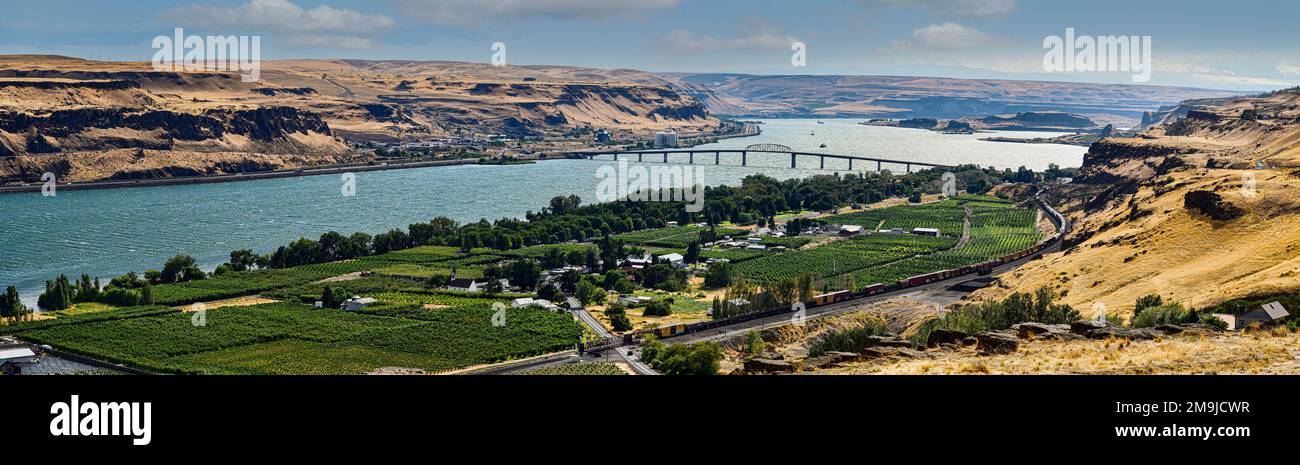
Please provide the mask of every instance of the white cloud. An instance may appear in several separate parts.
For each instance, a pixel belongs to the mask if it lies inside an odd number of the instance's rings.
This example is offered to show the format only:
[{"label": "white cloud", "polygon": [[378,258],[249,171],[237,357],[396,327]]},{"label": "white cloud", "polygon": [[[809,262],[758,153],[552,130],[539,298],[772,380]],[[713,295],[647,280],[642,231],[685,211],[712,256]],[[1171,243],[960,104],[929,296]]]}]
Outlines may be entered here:
[{"label": "white cloud", "polygon": [[938,16],[959,18],[963,17],[996,18],[1003,17],[1018,8],[1016,0],[858,0],[858,3],[866,7],[890,7],[894,8],[905,7],[925,9]]},{"label": "white cloud", "polygon": [[1277,71],[1284,75],[1291,76],[1300,76],[1300,66],[1296,66],[1287,64],[1278,64],[1276,67]]},{"label": "white cloud", "polygon": [[680,52],[692,52],[728,49],[765,50],[778,49],[789,50],[792,44],[799,41],[796,37],[781,32],[771,24],[759,18],[749,18],[742,22],[738,28],[740,33],[737,37],[726,39],[720,39],[711,35],[698,35],[686,30],[674,30],[665,37],[665,42],[672,48]]},{"label": "white cloud", "polygon": [[950,22],[942,24],[934,24],[914,30],[912,39],[907,41],[896,41],[891,44],[891,48],[898,50],[906,50],[919,49],[937,51],[970,49],[975,48],[1005,45],[1011,43],[1010,39],[985,33],[977,29]]},{"label": "white cloud", "polygon": [[397,28],[397,23],[393,19],[382,15],[368,15],[353,10],[333,8],[327,5],[320,5],[311,9],[305,9],[288,0],[251,0],[247,3],[233,6],[217,6],[195,5],[178,7],[166,10],[160,15],[163,19],[177,22],[178,26],[207,28],[213,30],[227,29],[228,31],[213,31],[223,33],[246,32],[281,36],[292,45],[366,48],[375,46],[374,37]]},{"label": "white cloud", "polygon": [[476,26],[487,22],[543,18],[560,20],[575,19],[601,20],[631,17],[676,6],[681,0],[388,0],[391,4],[410,18],[422,22],[452,26]]}]

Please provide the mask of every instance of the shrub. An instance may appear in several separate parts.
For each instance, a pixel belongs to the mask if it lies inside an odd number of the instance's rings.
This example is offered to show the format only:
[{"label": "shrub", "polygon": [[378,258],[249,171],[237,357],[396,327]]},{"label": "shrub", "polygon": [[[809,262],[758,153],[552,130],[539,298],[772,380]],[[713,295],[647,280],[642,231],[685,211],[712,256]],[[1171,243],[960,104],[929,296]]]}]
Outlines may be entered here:
[{"label": "shrub", "polygon": [[932,330],[939,329],[954,330],[969,334],[995,330],[1007,329],[1016,324],[1028,322],[1035,322],[1049,324],[1068,324],[1083,319],[1082,314],[1068,305],[1054,304],[1056,294],[1048,288],[1041,288],[1033,294],[1016,293],[999,302],[989,302],[957,307],[935,320],[924,325],[917,335],[915,340],[924,341]]},{"label": "shrub", "polygon": [[827,333],[810,347],[810,356],[821,356],[828,352],[859,352],[864,346],[868,337],[885,335],[887,329],[883,320],[873,319],[853,328],[832,330]]},{"label": "shrub", "polygon": [[1216,316],[1211,314],[1207,315],[1203,315],[1200,319],[1200,322],[1214,327],[1222,331],[1227,330],[1228,326],[1227,322]]},{"label": "shrub", "polygon": [[746,335],[746,344],[745,342],[746,353],[750,355],[756,355],[762,352],[766,349],[766,343],[757,331],[751,330]]},{"label": "shrub", "polygon": [[672,313],[671,304],[665,300],[656,300],[649,303],[642,314],[648,317],[654,316],[659,317],[670,316]]},{"label": "shrub", "polygon": [[1134,316],[1129,325],[1134,328],[1148,328],[1168,324],[1175,324],[1192,323],[1201,320],[1195,313],[1184,308],[1181,304],[1175,303],[1171,303],[1143,309],[1141,312]]},{"label": "shrub", "polygon": [[[714,342],[705,342],[693,344],[681,344],[664,347],[657,341],[654,342],[661,345],[656,349],[653,361],[647,361],[657,370],[668,375],[715,375],[720,368],[720,364],[723,354],[721,346]],[[643,360],[645,351],[643,349]]]}]

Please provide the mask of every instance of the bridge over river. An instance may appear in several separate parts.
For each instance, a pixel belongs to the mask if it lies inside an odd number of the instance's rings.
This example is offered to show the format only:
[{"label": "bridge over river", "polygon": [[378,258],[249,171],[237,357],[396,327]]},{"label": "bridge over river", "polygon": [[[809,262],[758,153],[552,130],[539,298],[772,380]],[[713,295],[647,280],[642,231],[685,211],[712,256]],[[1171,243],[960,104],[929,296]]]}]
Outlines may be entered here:
[{"label": "bridge over river", "polygon": [[[635,157],[637,162],[683,163],[682,157],[670,158],[670,155],[686,155],[685,164],[696,164],[699,157],[702,162],[712,161],[716,165],[721,165],[722,154],[740,154],[740,166],[748,166],[750,155],[789,157],[791,169],[799,168],[799,158],[816,158],[818,163],[817,169],[826,169],[826,159],[848,160],[848,171],[854,170],[854,162],[868,166],[874,162],[877,171],[883,171],[885,164],[905,166],[905,172],[911,172],[913,166],[928,168],[950,168],[952,166],[923,162],[837,154],[802,152],[795,151],[786,146],[773,144],[755,144],[742,149],[663,149],[641,150],[592,151],[569,152],[569,157],[599,160],[619,160],[623,157]],[[802,166],[806,169],[813,169],[807,166]]]}]

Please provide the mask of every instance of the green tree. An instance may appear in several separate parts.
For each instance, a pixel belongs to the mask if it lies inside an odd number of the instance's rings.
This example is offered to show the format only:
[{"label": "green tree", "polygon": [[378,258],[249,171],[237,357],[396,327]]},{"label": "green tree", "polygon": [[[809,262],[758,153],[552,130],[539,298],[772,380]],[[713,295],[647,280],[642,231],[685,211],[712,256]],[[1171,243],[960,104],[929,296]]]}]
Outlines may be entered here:
[{"label": "green tree", "polygon": [[229,261],[230,269],[234,271],[247,271],[252,269],[256,266],[257,260],[257,255],[251,250],[244,249],[246,250],[238,250],[230,252],[230,259]]},{"label": "green tree", "polygon": [[0,296],[0,317],[11,318],[21,318],[31,313],[30,309],[25,306],[21,300],[15,286],[9,286],[3,296]]},{"label": "green tree", "polygon": [[659,317],[670,316],[672,313],[671,303],[663,299],[658,299],[649,303],[643,312],[643,315],[649,317]]},{"label": "green tree", "polygon": [[704,280],[705,287],[713,289],[725,288],[734,283],[735,279],[733,265],[727,261],[710,265],[705,275]]},{"label": "green tree", "polygon": [[746,353],[752,356],[763,352],[766,348],[766,343],[757,331],[751,330],[746,335],[746,340],[745,345],[746,349]]},{"label": "green tree", "polygon": [[697,242],[691,242],[687,248],[684,260],[688,263],[697,263],[701,261],[701,245]]},{"label": "green tree", "polygon": [[205,274],[199,268],[196,260],[191,256],[182,254],[178,254],[165,263],[159,278],[163,283],[177,283],[205,279]]},{"label": "green tree", "polygon": [[61,274],[59,277],[52,281],[46,281],[46,291],[40,295],[38,299],[38,304],[41,308],[52,311],[64,310],[70,308],[74,302],[74,292],[73,287],[66,276]]},{"label": "green tree", "polygon": [[627,316],[625,307],[621,304],[616,303],[616,304],[610,306],[605,312],[606,316],[610,319],[611,325],[614,331],[621,332],[631,330],[633,326],[629,317]]},{"label": "green tree", "polygon": [[141,289],[141,305],[154,305],[155,301],[154,290],[153,285],[146,282]]},{"label": "green tree", "polygon": [[1135,317],[1145,309],[1153,307],[1158,307],[1164,304],[1161,296],[1157,294],[1153,294],[1140,297],[1137,299],[1134,313]]}]

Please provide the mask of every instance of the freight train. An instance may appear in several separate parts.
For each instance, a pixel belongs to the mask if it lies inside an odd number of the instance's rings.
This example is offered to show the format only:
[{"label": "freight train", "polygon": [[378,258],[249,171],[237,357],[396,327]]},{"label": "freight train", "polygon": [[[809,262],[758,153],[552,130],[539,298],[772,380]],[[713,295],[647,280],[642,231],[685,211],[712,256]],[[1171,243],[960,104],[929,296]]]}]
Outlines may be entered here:
[{"label": "freight train", "polygon": [[[984,276],[990,275],[995,268],[1030,256],[1039,257],[1042,251],[1058,243],[1068,231],[1069,225],[1062,216],[1043,201],[1040,194],[1034,197],[1033,202],[1049,215],[1049,219],[1056,227],[1057,233],[1027,249],[1009,255],[985,262],[908,278],[892,283],[873,284],[857,291],[840,291],[815,296],[808,302],[804,302],[805,308],[815,308],[902,290],[968,275],[973,274]],[[632,338],[653,335],[660,339],[669,338],[733,325],[750,321],[791,313],[795,309],[782,307],[760,311],[725,319],[688,324],[679,324],[641,331],[624,336],[625,342],[631,342]]]}]

